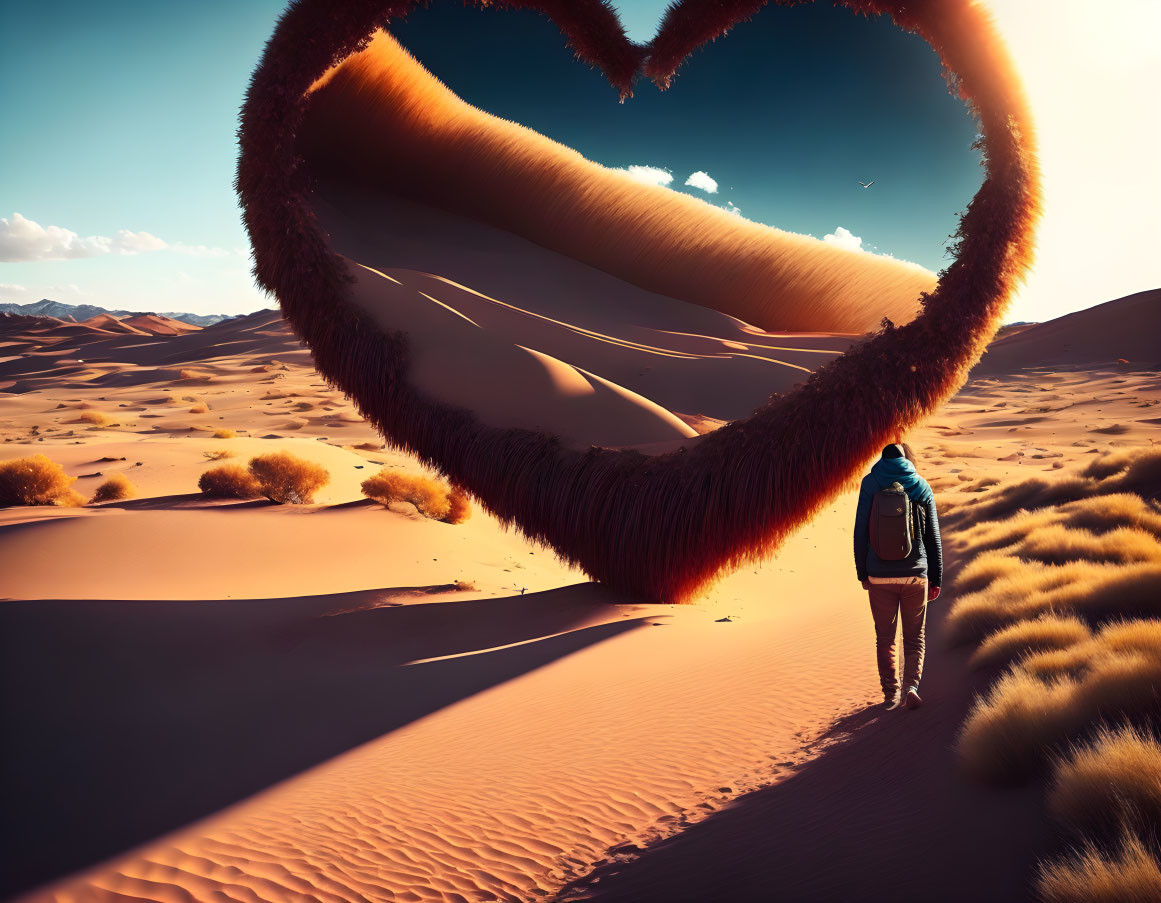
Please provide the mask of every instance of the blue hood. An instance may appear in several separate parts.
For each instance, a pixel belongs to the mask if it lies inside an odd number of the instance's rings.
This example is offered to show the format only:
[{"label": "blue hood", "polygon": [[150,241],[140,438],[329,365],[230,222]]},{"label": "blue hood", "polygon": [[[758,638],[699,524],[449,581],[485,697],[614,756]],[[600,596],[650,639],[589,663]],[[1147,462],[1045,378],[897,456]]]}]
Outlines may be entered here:
[{"label": "blue hood", "polygon": [[929,485],[915,470],[914,465],[904,457],[898,458],[882,458],[873,465],[870,472],[883,490],[898,481],[903,487],[912,501],[921,504],[933,499],[933,492]]}]

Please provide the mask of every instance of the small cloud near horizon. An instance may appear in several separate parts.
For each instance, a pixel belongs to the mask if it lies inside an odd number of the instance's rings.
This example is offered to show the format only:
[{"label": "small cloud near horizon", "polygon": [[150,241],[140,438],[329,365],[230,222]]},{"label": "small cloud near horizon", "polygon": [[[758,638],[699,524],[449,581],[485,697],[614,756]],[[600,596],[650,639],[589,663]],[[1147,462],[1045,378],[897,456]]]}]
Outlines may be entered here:
[{"label": "small cloud near horizon", "polygon": [[865,250],[862,245],[863,239],[855,235],[844,227],[838,226],[833,233],[825,235],[822,240],[826,243],[846,250],[863,252]]},{"label": "small cloud near horizon", "polygon": [[849,230],[839,225],[832,233],[824,235],[822,241],[833,246],[846,250],[868,254],[885,258],[928,272],[927,268],[915,262],[896,257],[888,252],[884,252],[875,246],[864,247],[862,237],[855,235]]},{"label": "small cloud near horizon", "polygon": [[52,225],[44,226],[17,213],[12,214],[11,219],[0,217],[0,262],[25,262],[78,259],[109,255],[132,255],[160,251],[169,251],[190,256],[209,257],[228,256],[231,252],[218,248],[180,243],[170,243],[145,231],[118,230],[115,236],[93,236],[83,237],[69,229]]},{"label": "small cloud near horizon", "polygon": [[718,193],[719,183],[704,171],[696,171],[687,178],[684,184],[701,190],[707,193],[714,194]]},{"label": "small cloud near horizon", "polygon": [[671,172],[662,168],[648,165],[638,165],[634,164],[626,167],[613,167],[614,170],[626,173],[635,180],[643,183],[667,187],[673,182],[674,178]]}]

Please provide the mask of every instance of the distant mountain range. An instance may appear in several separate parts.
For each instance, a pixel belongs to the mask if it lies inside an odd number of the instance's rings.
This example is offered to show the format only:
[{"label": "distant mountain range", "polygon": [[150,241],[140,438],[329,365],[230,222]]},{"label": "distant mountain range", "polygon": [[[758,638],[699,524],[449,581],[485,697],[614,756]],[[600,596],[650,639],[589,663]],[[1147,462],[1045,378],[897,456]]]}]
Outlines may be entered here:
[{"label": "distant mountain range", "polygon": [[201,315],[183,312],[166,312],[111,310],[88,304],[74,305],[46,299],[27,304],[0,303],[0,313],[9,313],[22,316],[46,316],[64,320],[70,319],[80,322],[101,315],[107,315],[118,318],[155,315],[181,321],[196,326],[205,327],[230,319],[232,315],[209,314]]}]

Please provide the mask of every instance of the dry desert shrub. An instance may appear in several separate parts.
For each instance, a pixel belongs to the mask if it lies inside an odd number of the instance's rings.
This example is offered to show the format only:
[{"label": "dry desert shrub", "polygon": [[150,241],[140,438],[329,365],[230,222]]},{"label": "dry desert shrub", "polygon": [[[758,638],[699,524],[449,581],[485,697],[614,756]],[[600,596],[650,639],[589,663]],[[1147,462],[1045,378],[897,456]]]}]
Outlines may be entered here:
[{"label": "dry desert shrub", "polygon": [[972,526],[956,530],[949,538],[949,542],[958,550],[969,551],[974,558],[983,552],[996,550],[1011,546],[1019,542],[1037,528],[1053,523],[1056,519],[1051,512],[1039,511],[1021,511],[1001,521],[989,521],[975,522]]},{"label": "dry desert shrub", "polygon": [[99,503],[124,500],[135,496],[137,491],[133,483],[123,473],[114,473],[99,485],[89,503]]},{"label": "dry desert shrub", "polygon": [[1144,831],[1151,825],[1161,825],[1161,745],[1156,736],[1128,724],[1115,729],[1102,725],[1090,741],[1076,745],[1057,760],[1052,784],[1048,797],[1048,808],[1055,818],[1077,833],[1107,837],[1125,825]]},{"label": "dry desert shrub", "polygon": [[1073,616],[1060,616],[1048,614],[1032,620],[1018,621],[989,635],[980,645],[972,657],[972,665],[978,668],[1004,666],[1030,652],[1068,648],[1091,638],[1091,632],[1087,624]]},{"label": "dry desert shrub", "polygon": [[41,453],[32,456],[0,462],[0,506],[33,505],[51,505],[73,507],[84,505],[84,498],[71,487],[77,478],[67,475],[61,465]]},{"label": "dry desert shrub", "polygon": [[1075,502],[1056,509],[1057,515],[1074,526],[1096,532],[1103,532],[1119,526],[1135,527],[1161,538],[1161,507],[1134,494],[1117,492]]},{"label": "dry desert shrub", "polygon": [[1034,618],[1050,612],[1076,614],[1088,621],[1101,621],[1121,617],[1161,617],[1161,562],[1134,562],[1126,564],[1110,564],[1076,561],[1057,566],[1026,561],[1022,570],[998,579],[986,588],[959,598],[948,616],[949,637],[953,643],[979,642],[987,635],[1015,621]]},{"label": "dry desert shrub", "polygon": [[234,456],[234,453],[228,450],[222,449],[216,449],[203,452],[204,457],[211,461],[216,461],[230,458]]},{"label": "dry desert shrub", "polygon": [[108,426],[113,424],[113,418],[109,415],[99,411],[88,410],[80,412],[79,416],[80,420],[94,425],[100,427]]},{"label": "dry desert shrub", "polygon": [[1004,674],[986,696],[979,698],[969,714],[957,743],[957,752],[964,767],[976,777],[991,783],[1008,783],[1026,778],[1042,761],[1049,747],[1080,728],[1084,723],[1077,719],[1073,703],[1076,691],[1075,683],[1067,677],[1052,681],[1043,681],[1018,668]]},{"label": "dry desert shrub", "polygon": [[[1161,646],[1153,645],[1158,636],[1144,628],[1138,648],[1117,648],[1099,636],[1067,648],[1035,653],[1003,675],[986,695],[977,700],[963,726],[957,748],[966,768],[980,778],[999,783],[1024,779],[1041,767],[1055,748],[1083,731],[1086,726],[1102,719],[1149,719],[1161,714]],[[1043,666],[1047,660],[1057,666],[1055,671]]]},{"label": "dry desert shrub", "polygon": [[209,469],[200,476],[198,483],[199,490],[209,496],[220,498],[253,499],[263,496],[262,487],[250,472],[239,465],[223,465]]},{"label": "dry desert shrub", "polygon": [[1057,525],[1070,529],[1078,529],[1100,534],[1121,528],[1137,529],[1161,540],[1161,506],[1130,493],[1113,493],[1093,497],[1041,510],[1023,511],[999,521],[984,521],[956,531],[948,540],[958,550],[978,556],[981,552],[1012,547],[1040,531]]},{"label": "dry desert shrub", "polygon": [[208,406],[204,403],[197,403],[190,408],[189,413],[196,414],[202,414],[208,412]]},{"label": "dry desert shrub", "polygon": [[1105,849],[1088,841],[1070,855],[1042,864],[1036,883],[1037,897],[1045,903],[1155,903],[1161,899],[1161,863],[1145,842],[1134,834],[1126,833],[1112,849]]},{"label": "dry desert shrub", "polygon": [[386,505],[396,502],[410,502],[423,516],[453,524],[464,523],[471,515],[471,503],[466,493],[457,487],[451,487],[442,481],[418,474],[400,473],[385,469],[365,481],[360,485],[365,496]]},{"label": "dry desert shrub", "polygon": [[470,500],[466,492],[457,487],[452,487],[448,494],[449,511],[443,519],[446,523],[455,524],[463,523],[471,517],[472,510]]},{"label": "dry desert shrub", "polygon": [[1000,578],[1012,576],[1025,568],[1024,563],[1017,558],[1003,552],[988,550],[977,555],[961,569],[955,580],[955,586],[958,591],[965,594],[980,591]]},{"label": "dry desert shrub", "polygon": [[1145,496],[1155,496],[1161,493],[1161,448],[1129,450],[1105,454],[1089,463],[1081,475],[1100,481],[1104,490],[1110,492],[1127,492]]},{"label": "dry desert shrub", "polygon": [[1056,523],[1043,526],[1024,538],[1010,553],[1052,564],[1083,560],[1101,562],[1161,561],[1161,542],[1152,534],[1135,527],[1116,527],[1102,534],[1097,534],[1083,528]]},{"label": "dry desert shrub", "polygon": [[1053,479],[1035,477],[991,491],[975,502],[963,507],[956,520],[969,517],[973,520],[996,520],[1012,516],[1021,510],[1040,508],[1069,502],[1085,498],[1094,492],[1094,480],[1080,476],[1072,475],[1063,478]]},{"label": "dry desert shrub", "polygon": [[450,509],[447,485],[437,480],[418,474],[399,473],[385,469],[360,484],[364,495],[384,505],[388,505],[394,502],[410,502],[425,517],[440,520],[448,516]]},{"label": "dry desert shrub", "polygon": [[234,430],[226,428],[219,428],[212,434],[214,439],[231,439],[236,438],[237,434]]},{"label": "dry desert shrub", "polygon": [[254,457],[249,461],[249,470],[260,486],[262,495],[279,504],[310,504],[317,491],[329,482],[330,476],[328,471],[320,465],[287,452],[276,452]]},{"label": "dry desert shrub", "polygon": [[1161,493],[1161,449],[1149,448],[1107,453],[1090,462],[1078,472],[1056,479],[1036,477],[994,491],[973,504],[965,506],[959,517],[971,517],[974,522],[981,519],[993,521],[1009,517],[1023,509],[1045,508],[1069,503],[1085,501],[1089,511],[1100,511],[1100,504],[1092,497],[1126,493],[1146,498],[1157,498]]}]

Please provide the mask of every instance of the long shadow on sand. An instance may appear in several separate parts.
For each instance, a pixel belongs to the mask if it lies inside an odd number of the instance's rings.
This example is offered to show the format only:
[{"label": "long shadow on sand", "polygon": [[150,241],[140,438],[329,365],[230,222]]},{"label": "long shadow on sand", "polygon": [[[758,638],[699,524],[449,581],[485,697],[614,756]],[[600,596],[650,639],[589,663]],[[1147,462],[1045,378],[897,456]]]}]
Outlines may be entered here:
[{"label": "long shadow on sand", "polygon": [[0,721],[5,728],[0,767],[0,821],[7,864],[0,882],[0,898],[72,872],[210,813],[431,712],[636,626],[638,617],[608,623],[610,597],[593,584],[505,598],[397,604],[391,598],[423,596],[425,587],[272,600],[176,601],[31,601],[0,604]]},{"label": "long shadow on sand", "polygon": [[961,774],[951,748],[973,694],[986,686],[982,678],[973,678],[962,650],[947,651],[942,633],[947,603],[942,599],[931,605],[929,620],[929,657],[924,682],[924,707],[916,711],[867,709],[832,726],[824,752],[792,777],[739,798],[732,806],[649,848],[633,861],[608,861],[558,895],[561,901],[589,900],[604,903],[743,901],[814,903],[857,900],[863,903],[1014,903],[1031,899],[1031,865],[1052,848],[1051,832],[1045,820],[1040,788],[991,789]]}]

